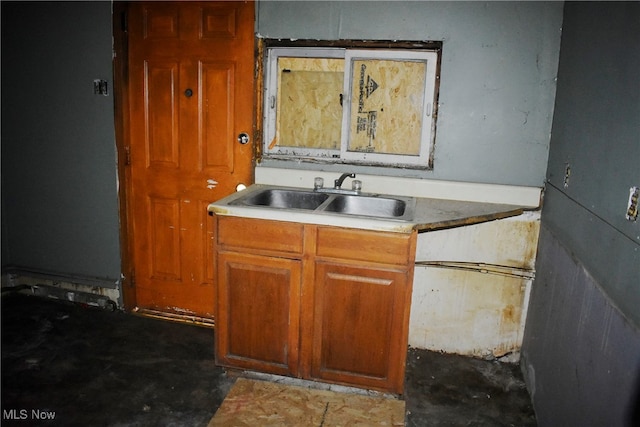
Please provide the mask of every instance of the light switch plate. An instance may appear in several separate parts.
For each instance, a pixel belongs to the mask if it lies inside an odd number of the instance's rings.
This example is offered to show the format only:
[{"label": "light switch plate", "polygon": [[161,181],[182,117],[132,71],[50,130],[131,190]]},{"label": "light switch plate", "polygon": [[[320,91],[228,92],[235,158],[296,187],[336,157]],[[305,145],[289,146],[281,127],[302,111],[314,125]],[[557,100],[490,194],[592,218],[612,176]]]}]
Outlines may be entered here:
[{"label": "light switch plate", "polygon": [[108,84],[107,80],[98,79],[94,79],[93,83],[94,85],[94,94],[108,96]]},{"label": "light switch plate", "polygon": [[636,186],[630,188],[630,193],[629,198],[626,215],[626,219],[630,221],[636,221],[638,216],[638,204],[640,193],[640,188]]}]

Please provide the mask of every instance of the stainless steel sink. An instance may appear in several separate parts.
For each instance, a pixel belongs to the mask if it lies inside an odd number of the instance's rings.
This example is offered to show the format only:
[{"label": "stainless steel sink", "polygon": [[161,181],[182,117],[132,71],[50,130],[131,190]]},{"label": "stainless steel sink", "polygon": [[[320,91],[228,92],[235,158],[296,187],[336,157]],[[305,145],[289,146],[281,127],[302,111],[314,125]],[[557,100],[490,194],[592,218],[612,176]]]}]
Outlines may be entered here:
[{"label": "stainless steel sink", "polygon": [[277,208],[295,209],[314,210],[329,198],[329,195],[310,191],[287,190],[281,189],[268,189],[251,194],[247,197],[240,198],[230,203],[232,205],[263,206]]},{"label": "stainless steel sink", "polygon": [[406,201],[393,198],[362,196],[338,195],[323,209],[326,211],[346,214],[390,218],[402,217],[406,213],[407,205]]},{"label": "stainless steel sink", "polygon": [[292,209],[312,211],[319,214],[327,214],[352,215],[401,220],[412,220],[416,203],[412,197],[388,196],[366,193],[355,195],[338,194],[327,192],[320,192],[289,188],[267,188],[246,194],[230,202],[229,205],[242,206],[265,207],[283,209]]}]

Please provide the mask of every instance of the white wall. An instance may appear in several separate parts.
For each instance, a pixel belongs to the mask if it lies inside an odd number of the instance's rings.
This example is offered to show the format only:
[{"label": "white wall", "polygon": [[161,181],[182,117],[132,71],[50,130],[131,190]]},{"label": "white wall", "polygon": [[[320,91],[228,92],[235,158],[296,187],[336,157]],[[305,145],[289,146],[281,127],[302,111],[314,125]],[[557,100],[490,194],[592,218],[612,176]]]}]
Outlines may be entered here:
[{"label": "white wall", "polygon": [[431,265],[417,265],[415,270],[409,336],[409,345],[413,347],[480,357],[500,357],[512,353],[517,356],[521,348],[535,263],[540,221],[540,211],[526,212],[520,216],[474,225],[419,234],[416,258],[416,264],[426,261]]}]

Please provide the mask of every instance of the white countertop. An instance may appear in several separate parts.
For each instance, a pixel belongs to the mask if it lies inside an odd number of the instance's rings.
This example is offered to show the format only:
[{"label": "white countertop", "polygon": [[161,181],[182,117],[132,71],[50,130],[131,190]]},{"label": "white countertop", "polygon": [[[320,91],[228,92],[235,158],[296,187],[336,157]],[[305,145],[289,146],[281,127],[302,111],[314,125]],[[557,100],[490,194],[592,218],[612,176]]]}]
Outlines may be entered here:
[{"label": "white countertop", "polygon": [[412,219],[407,220],[389,219],[339,213],[313,211],[298,209],[287,209],[259,206],[232,205],[231,202],[255,192],[270,188],[287,188],[278,186],[261,184],[255,184],[242,191],[237,192],[225,198],[210,204],[207,210],[216,215],[242,217],[343,227],[370,230],[409,233],[414,230],[427,231],[480,223],[498,219],[520,215],[528,207],[515,205],[416,197],[415,213]]}]

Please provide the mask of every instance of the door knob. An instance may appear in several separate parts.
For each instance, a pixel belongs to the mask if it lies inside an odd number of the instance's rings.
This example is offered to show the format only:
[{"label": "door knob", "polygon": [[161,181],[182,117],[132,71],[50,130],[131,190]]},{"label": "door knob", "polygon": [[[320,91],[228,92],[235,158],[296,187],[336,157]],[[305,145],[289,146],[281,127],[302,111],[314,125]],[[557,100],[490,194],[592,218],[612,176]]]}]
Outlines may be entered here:
[{"label": "door knob", "polygon": [[244,132],[243,132],[239,134],[237,139],[240,144],[247,144],[250,140],[250,138],[248,134]]}]

